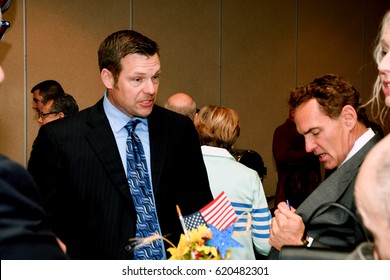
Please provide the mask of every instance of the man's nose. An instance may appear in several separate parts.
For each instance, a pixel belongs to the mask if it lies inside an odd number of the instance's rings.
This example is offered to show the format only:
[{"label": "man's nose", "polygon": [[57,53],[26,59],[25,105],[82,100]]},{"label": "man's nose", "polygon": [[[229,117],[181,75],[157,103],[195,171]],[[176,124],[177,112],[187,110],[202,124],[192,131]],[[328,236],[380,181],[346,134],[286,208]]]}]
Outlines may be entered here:
[{"label": "man's nose", "polygon": [[315,142],[315,141],[306,138],[305,141],[305,146],[306,152],[308,152],[309,153],[314,151],[317,147],[316,143]]}]

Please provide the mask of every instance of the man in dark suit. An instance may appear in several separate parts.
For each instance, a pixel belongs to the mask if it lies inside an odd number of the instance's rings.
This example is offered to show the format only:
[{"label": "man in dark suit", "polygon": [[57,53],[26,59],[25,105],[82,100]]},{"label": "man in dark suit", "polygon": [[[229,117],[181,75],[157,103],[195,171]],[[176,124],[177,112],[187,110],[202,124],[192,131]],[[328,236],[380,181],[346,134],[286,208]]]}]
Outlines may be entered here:
[{"label": "man in dark suit", "polygon": [[271,224],[270,244],[274,247],[269,254],[270,259],[278,257],[277,251],[286,245],[293,245],[313,247],[342,247],[346,249],[352,249],[362,241],[362,235],[351,217],[340,208],[334,207],[325,208],[316,214],[309,223],[310,217],[317,208],[327,202],[338,202],[353,212],[357,211],[354,200],[354,185],[359,168],[369,150],[379,141],[380,137],[364,125],[365,113],[360,107],[360,93],[344,78],[333,75],[326,75],[315,79],[312,83],[305,86],[299,87],[292,91],[289,102],[295,111],[295,119],[298,131],[305,136],[306,150],[318,156],[326,169],[338,168],[322,183],[316,189],[297,209],[291,208],[284,202],[280,203]]},{"label": "man in dark suit", "polygon": [[183,231],[176,212],[176,205],[180,205],[183,215],[191,214],[199,210],[212,200],[212,196],[196,130],[190,119],[154,104],[156,99],[159,84],[160,68],[159,48],[155,42],[137,32],[129,30],[122,30],[112,34],[103,41],[98,51],[101,78],[106,88],[105,96],[95,105],[76,114],[42,126],[34,143],[28,167],[44,196],[44,206],[48,213],[54,231],[65,244],[70,257],[77,259],[134,259],[133,248],[128,240],[135,238],[137,214],[129,187],[126,165],[126,138],[128,134],[125,125],[135,117],[141,121],[136,127],[136,133],[140,137],[147,161],[154,196],[149,198],[155,201],[161,234],[175,244]]},{"label": "man in dark suit", "polygon": [[[66,259],[65,255],[61,250],[55,236],[51,231],[45,221],[45,214],[40,203],[41,201],[38,190],[30,175],[25,168],[0,154],[0,259],[4,260],[7,259]],[[0,0],[0,22],[2,19],[2,14],[11,4],[11,0],[3,1]],[[0,84],[4,79],[4,72],[0,65]],[[1,28],[0,38],[4,36],[5,29]],[[2,25],[6,26],[9,24],[2,21]]]}]

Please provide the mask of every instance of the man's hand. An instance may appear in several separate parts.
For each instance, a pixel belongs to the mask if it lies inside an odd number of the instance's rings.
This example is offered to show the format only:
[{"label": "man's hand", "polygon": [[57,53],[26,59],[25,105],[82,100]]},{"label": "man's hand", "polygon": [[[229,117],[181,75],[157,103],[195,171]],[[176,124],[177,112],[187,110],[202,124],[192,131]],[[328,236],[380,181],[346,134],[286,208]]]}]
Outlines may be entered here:
[{"label": "man's hand", "polygon": [[274,218],[272,218],[270,232],[270,239],[269,241],[272,246],[278,250],[280,250],[282,246],[289,245],[302,245],[301,239],[304,233],[305,227],[301,217],[295,213],[295,209],[291,207],[289,208],[285,202],[282,202],[278,204],[277,208],[274,213]]}]

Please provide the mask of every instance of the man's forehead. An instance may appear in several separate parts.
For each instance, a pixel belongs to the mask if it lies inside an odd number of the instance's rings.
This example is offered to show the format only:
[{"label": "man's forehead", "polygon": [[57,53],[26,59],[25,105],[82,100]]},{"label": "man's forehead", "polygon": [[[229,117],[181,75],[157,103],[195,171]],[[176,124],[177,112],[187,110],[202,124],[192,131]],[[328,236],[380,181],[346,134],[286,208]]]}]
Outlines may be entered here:
[{"label": "man's forehead", "polygon": [[302,104],[295,109],[294,116],[295,121],[298,129],[300,133],[305,134],[310,130],[315,128],[316,127],[320,124],[319,120],[320,120],[327,117],[320,109],[318,103],[316,99],[312,99]]},{"label": "man's forehead", "polygon": [[40,95],[40,91],[38,90],[37,90],[33,92],[33,99],[36,100],[34,99],[38,100],[42,100],[44,98],[42,97],[44,96]]}]

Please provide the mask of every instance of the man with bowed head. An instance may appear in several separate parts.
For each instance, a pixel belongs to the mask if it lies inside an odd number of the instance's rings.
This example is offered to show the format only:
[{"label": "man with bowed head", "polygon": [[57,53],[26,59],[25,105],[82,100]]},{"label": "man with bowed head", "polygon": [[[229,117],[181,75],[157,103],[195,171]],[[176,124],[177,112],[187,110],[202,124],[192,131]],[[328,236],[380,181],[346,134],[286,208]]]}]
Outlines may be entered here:
[{"label": "man with bowed head", "polygon": [[328,202],[338,202],[352,211],[356,211],[354,199],[354,185],[359,168],[369,150],[379,141],[380,137],[364,125],[365,113],[360,106],[360,94],[348,81],[341,77],[334,75],[326,75],[315,79],[308,85],[298,87],[291,92],[289,103],[295,111],[295,119],[298,132],[304,135],[305,139],[306,150],[318,156],[326,169],[338,168],[311,193],[296,210],[290,207],[284,202],[279,203],[271,223],[270,243],[274,247],[269,254],[270,259],[278,257],[278,252],[284,245],[292,245],[318,247],[335,247],[354,248],[361,240],[360,232],[349,216],[339,208],[334,207],[325,209],[314,217],[309,226],[307,223],[313,212],[321,205]]},{"label": "man with bowed head", "polygon": [[[141,241],[153,236],[164,236],[177,245],[182,229],[176,211],[177,204],[181,209],[184,216],[198,211],[213,199],[211,192],[196,130],[191,119],[155,105],[161,74],[159,48],[156,42],[133,30],[121,30],[110,35],[101,43],[98,54],[101,79],[106,89],[104,96],[98,103],[70,117],[57,122],[51,122],[41,127],[34,143],[28,167],[44,196],[44,205],[49,215],[53,230],[66,245],[69,256],[76,259],[166,259],[166,245],[159,239],[140,247],[131,241]],[[46,172],[41,172],[44,165]]]}]

